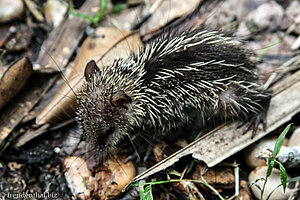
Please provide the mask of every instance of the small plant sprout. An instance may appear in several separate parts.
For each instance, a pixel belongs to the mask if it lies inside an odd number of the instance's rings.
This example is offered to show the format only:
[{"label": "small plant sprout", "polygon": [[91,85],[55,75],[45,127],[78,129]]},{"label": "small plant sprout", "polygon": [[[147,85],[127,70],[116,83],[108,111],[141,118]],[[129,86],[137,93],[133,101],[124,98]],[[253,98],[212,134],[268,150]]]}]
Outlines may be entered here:
[{"label": "small plant sprout", "polygon": [[69,14],[75,16],[85,19],[91,23],[94,27],[97,27],[100,20],[103,18],[107,11],[108,1],[109,0],[101,0],[101,4],[99,9],[97,13],[92,17],[89,16],[85,14],[76,12],[73,5],[70,6],[70,9]]},{"label": "small plant sprout", "polygon": [[[281,148],[283,144],[284,139],[291,126],[291,124],[289,124],[280,135],[277,140],[272,153],[270,150],[266,159],[267,165],[268,166],[266,176],[265,178],[259,179],[264,181],[263,187],[261,188],[254,183],[260,190],[261,192],[261,198],[262,200],[265,189],[266,185],[274,167],[274,166],[276,162],[279,166],[280,170],[280,177],[281,183],[284,191],[285,193],[287,182],[287,175],[286,171],[284,167],[280,162],[276,160],[276,157],[280,151]],[[258,180],[254,181],[257,182],[257,181]]]}]

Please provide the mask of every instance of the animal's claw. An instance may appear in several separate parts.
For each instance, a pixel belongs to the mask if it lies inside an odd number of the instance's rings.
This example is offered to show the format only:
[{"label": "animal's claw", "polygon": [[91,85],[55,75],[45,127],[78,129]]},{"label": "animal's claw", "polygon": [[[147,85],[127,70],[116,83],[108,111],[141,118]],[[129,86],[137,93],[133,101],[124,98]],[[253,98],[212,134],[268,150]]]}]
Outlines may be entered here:
[{"label": "animal's claw", "polygon": [[244,125],[246,125],[243,131],[243,135],[244,134],[250,130],[251,128],[253,129],[251,138],[255,138],[253,137],[255,136],[259,126],[261,123],[263,126],[263,130],[265,131],[267,126],[267,122],[266,118],[267,112],[268,111],[271,97],[271,95],[265,99],[265,101],[262,106],[262,110],[259,112],[250,116],[251,117],[244,121],[243,121],[239,124],[237,128],[239,128],[243,126]]}]

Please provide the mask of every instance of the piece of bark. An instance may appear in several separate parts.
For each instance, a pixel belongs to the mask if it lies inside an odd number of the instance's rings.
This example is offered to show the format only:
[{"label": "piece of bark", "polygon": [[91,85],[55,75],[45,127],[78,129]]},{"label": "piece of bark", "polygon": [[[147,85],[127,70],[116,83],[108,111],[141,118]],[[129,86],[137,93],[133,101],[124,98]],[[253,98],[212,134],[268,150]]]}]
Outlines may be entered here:
[{"label": "piece of bark", "polygon": [[267,114],[267,122],[268,126],[266,131],[258,130],[255,137],[251,140],[252,131],[248,131],[246,134],[242,134],[243,127],[237,130],[238,122],[228,123],[222,125],[211,131],[202,137],[198,139],[179,151],[153,166],[144,172],[135,177],[132,182],[138,181],[167,168],[175,163],[182,157],[191,154],[195,159],[204,161],[209,167],[215,166],[217,164],[263,137],[290,120],[292,116],[293,116],[300,111],[300,92],[299,94],[300,86],[300,71],[298,71],[284,81],[283,81],[273,88],[273,97],[272,97],[269,110]]},{"label": "piece of bark", "polygon": [[20,147],[24,145],[25,144],[30,140],[35,138],[39,136],[43,133],[47,131],[50,125],[48,124],[46,124],[41,126],[36,130],[29,130],[23,135],[22,135],[20,139],[18,139],[16,146],[16,147]]}]

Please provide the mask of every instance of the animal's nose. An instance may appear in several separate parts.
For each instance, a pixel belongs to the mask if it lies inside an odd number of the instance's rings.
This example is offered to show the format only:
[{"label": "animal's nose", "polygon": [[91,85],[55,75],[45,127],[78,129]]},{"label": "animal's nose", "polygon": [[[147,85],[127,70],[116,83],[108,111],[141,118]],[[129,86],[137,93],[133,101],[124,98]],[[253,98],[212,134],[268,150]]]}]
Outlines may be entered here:
[{"label": "animal's nose", "polygon": [[109,125],[109,126],[105,128],[103,132],[105,133],[103,134],[107,136],[111,134],[115,131],[115,127],[113,125]]},{"label": "animal's nose", "polygon": [[98,145],[106,147],[105,146],[107,145],[107,141],[110,135],[113,134],[114,130],[115,132],[115,127],[112,125],[110,125],[97,131],[98,135],[97,133],[97,137]]}]

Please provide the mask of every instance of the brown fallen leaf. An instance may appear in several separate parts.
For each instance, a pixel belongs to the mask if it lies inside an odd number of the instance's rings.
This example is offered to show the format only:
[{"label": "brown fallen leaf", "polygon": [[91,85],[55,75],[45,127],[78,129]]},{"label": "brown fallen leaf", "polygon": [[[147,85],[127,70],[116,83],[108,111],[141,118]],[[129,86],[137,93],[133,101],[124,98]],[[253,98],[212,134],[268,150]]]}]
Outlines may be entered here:
[{"label": "brown fallen leaf", "polygon": [[21,91],[32,74],[33,70],[32,65],[30,61],[27,57],[24,57],[9,67],[5,73],[3,75],[0,80],[0,109],[1,109],[15,96]]},{"label": "brown fallen leaf", "polygon": [[70,116],[74,116],[74,108],[77,106],[75,94],[79,92],[83,82],[83,76],[85,67],[88,62],[93,59],[97,62],[98,66],[102,68],[106,65],[114,60],[118,56],[124,56],[128,55],[133,51],[137,51],[138,48],[142,46],[139,36],[139,34],[131,34],[125,31],[121,31],[118,29],[111,27],[99,27],[95,33],[95,37],[89,37],[84,41],[76,58],[74,63],[74,67],[72,71],[67,79],[67,83],[62,86],[62,87],[46,108],[37,116],[36,124],[52,123]]}]

